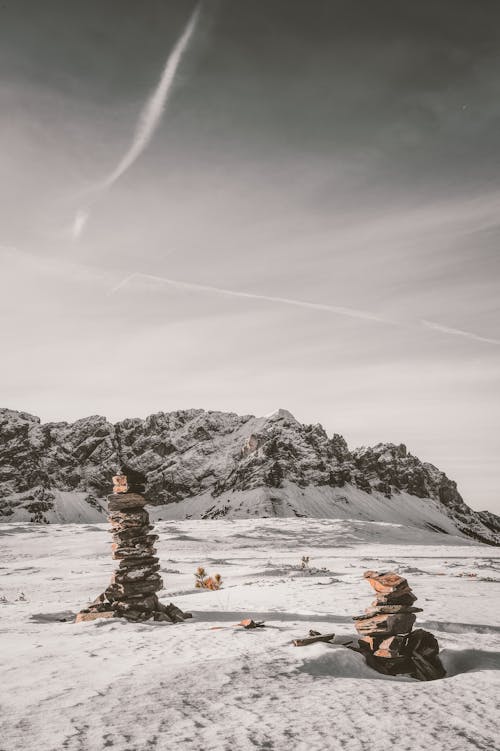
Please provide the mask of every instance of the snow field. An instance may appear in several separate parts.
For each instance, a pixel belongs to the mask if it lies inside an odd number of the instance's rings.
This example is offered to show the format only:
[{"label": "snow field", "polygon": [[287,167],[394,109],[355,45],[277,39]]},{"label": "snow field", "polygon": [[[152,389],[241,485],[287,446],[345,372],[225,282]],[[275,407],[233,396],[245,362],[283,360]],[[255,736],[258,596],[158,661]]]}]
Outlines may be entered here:
[{"label": "snow field", "polygon": [[[177,747],[191,751],[274,749],[366,751],[497,749],[496,704],[500,689],[500,550],[447,535],[390,524],[345,520],[292,519],[157,522],[164,588],[159,597],[193,613],[194,620],[174,626],[154,623],[132,624],[116,620],[77,624],[65,620],[105,588],[113,569],[107,525],[77,524],[58,525],[0,524],[0,597],[2,680],[0,687],[0,751],[79,751],[141,751]],[[415,624],[435,632],[449,676],[440,682],[422,683],[404,677],[386,678],[368,669],[361,656],[340,645],[355,636],[351,617],[367,607],[374,596],[361,575],[367,568],[393,569],[407,576],[423,610]],[[295,648],[290,643],[293,637],[306,635],[310,628],[337,633],[336,644]],[[216,593],[194,589],[194,573],[198,565],[223,576],[224,588]],[[246,616],[266,621],[267,628],[248,632],[234,625]],[[310,573],[300,571],[301,555],[310,555]]]}]

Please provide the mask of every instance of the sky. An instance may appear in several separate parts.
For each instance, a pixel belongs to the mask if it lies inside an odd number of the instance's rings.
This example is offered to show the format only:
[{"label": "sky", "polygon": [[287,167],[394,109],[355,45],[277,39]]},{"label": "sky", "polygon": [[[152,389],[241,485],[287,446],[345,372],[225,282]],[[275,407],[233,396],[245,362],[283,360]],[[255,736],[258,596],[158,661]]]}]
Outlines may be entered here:
[{"label": "sky", "polygon": [[[386,441],[405,443],[411,452],[448,473],[472,508],[500,511],[500,179],[500,6],[496,0],[378,0],[202,0],[200,6],[185,0],[4,0],[0,6],[0,173],[1,348],[0,401],[4,406],[37,414],[45,421],[69,420],[100,413],[112,420],[192,407],[264,415],[282,406],[301,420],[343,434],[351,447]],[[116,177],[117,169],[147,127],[147,105],[194,11],[194,27],[176,68],[167,101],[129,166]]]}]

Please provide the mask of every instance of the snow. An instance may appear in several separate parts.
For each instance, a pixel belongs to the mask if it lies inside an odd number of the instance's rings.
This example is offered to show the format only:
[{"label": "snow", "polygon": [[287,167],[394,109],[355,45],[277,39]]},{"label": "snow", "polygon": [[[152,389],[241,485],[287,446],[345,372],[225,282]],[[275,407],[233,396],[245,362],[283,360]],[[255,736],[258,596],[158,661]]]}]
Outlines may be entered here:
[{"label": "snow", "polygon": [[[0,694],[0,749],[4,750],[139,751],[177,747],[190,751],[270,749],[380,751],[495,749],[496,739],[495,706],[500,686],[500,550],[456,537],[401,525],[360,520],[257,519],[163,522],[156,524],[165,588],[159,597],[193,613],[193,620],[175,626],[154,623],[132,624],[113,619],[74,625],[70,616],[104,589],[113,569],[107,524],[28,525],[0,524],[0,605],[3,661]],[[388,678],[371,671],[360,656],[339,644],[355,636],[351,616],[360,613],[374,598],[361,573],[367,569],[392,569],[407,575],[423,610],[415,625],[433,630],[439,641],[448,678],[424,684],[405,677]],[[294,648],[290,641],[311,629],[337,633],[336,644]],[[198,565],[223,576],[224,588],[216,593],[194,589],[194,573]],[[234,625],[246,616],[266,621],[266,628],[248,632]],[[310,573],[300,570],[301,556],[310,555]]]},{"label": "snow", "polygon": [[150,510],[152,518],[166,520],[223,516],[234,519],[248,518],[252,516],[265,517],[275,516],[283,518],[301,516],[336,519],[353,519],[401,524],[427,530],[430,524],[450,534],[457,535],[459,531],[454,521],[446,512],[446,507],[434,499],[417,497],[403,491],[389,498],[376,490],[369,494],[349,484],[341,488],[310,486],[303,488],[284,480],[282,488],[261,487],[240,491],[225,492],[215,498],[208,492],[171,504],[154,507]]},{"label": "snow", "polygon": [[[370,522],[374,521],[414,528],[412,535],[418,536],[421,531],[441,531],[451,535],[461,535],[453,517],[449,516],[446,507],[434,499],[417,497],[403,491],[389,498],[376,491],[369,494],[349,484],[339,488],[309,486],[302,488],[285,480],[281,488],[262,487],[239,491],[227,491],[216,497],[208,491],[176,503],[150,507],[149,511],[152,520],[216,519],[222,517],[229,519],[308,517],[320,519],[340,519]],[[104,522],[106,518],[105,499],[96,499],[97,506],[89,505],[86,492],[68,491],[54,491],[54,508],[44,513],[48,522],[62,524]],[[31,514],[21,506],[17,506],[9,519],[11,523],[31,521]],[[463,537],[462,544],[469,538]]]},{"label": "snow", "polygon": [[[52,490],[54,501],[53,508],[45,511],[44,515],[48,523],[64,524],[69,523],[102,523],[106,518],[105,499],[96,499],[95,506],[88,503],[88,492]],[[20,505],[15,507],[12,514],[8,519],[13,522],[31,522],[32,514],[24,507]],[[17,496],[22,496],[22,494],[17,494],[11,497],[15,500]]]},{"label": "snow", "polygon": [[[284,480],[282,488],[259,487],[241,491],[227,491],[216,497],[208,491],[176,503],[150,507],[150,515],[153,520],[176,520],[209,518],[248,519],[252,517],[275,517],[282,518],[303,516],[321,519],[347,519],[365,521],[377,521],[414,527],[419,530],[439,529],[451,535],[461,534],[452,517],[448,516],[446,507],[434,499],[417,497],[403,491],[389,498],[376,491],[369,494],[349,484],[341,488],[310,486],[303,488]],[[44,513],[49,523],[93,523],[104,522],[106,518],[105,501],[101,500],[98,507],[91,506],[86,499],[88,493],[72,491],[54,491],[54,508]],[[17,506],[9,520],[13,522],[28,522],[32,516],[25,508]]]},{"label": "snow", "polygon": [[279,408],[263,416],[267,420],[286,420],[287,422],[296,423],[298,422],[294,415],[290,411],[283,408]]}]

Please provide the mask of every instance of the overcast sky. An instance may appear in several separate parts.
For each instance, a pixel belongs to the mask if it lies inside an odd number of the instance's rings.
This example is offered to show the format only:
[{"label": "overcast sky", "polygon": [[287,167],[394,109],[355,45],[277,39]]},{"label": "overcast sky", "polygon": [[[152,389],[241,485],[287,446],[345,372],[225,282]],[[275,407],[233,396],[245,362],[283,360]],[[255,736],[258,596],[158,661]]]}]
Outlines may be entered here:
[{"label": "overcast sky", "polygon": [[[341,432],[352,446],[386,441],[403,442],[415,454],[448,472],[470,506],[500,511],[500,242],[500,4],[495,0],[206,0],[179,68],[167,108],[146,150],[108,190],[95,192],[131,147],[139,115],[195,6],[187,0],[4,0],[0,6],[0,232],[2,332],[1,403],[52,420],[70,420],[98,412],[113,420],[192,406],[261,415],[283,406],[305,422],[321,422],[329,432]],[[74,238],[74,215],[91,200],[92,208],[80,237]]]}]

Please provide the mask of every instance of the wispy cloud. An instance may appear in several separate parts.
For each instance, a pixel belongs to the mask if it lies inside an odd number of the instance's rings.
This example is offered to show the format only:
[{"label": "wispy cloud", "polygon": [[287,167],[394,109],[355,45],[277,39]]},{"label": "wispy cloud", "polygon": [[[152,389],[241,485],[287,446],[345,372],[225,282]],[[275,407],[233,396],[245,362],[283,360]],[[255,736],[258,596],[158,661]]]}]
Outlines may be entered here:
[{"label": "wispy cloud", "polygon": [[80,208],[77,212],[73,221],[71,233],[74,240],[78,239],[83,231],[90,214],[90,205],[94,204],[101,193],[111,187],[134,163],[149,144],[159,124],[167,104],[173,85],[178,67],[195,29],[200,14],[201,6],[201,1],[195,8],[182,34],[167,59],[158,84],[142,109],[131,145],[116,167],[99,185],[94,188],[95,195],[85,208]]}]

